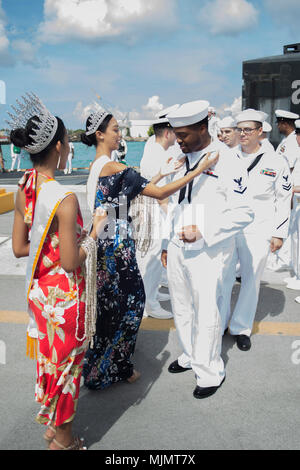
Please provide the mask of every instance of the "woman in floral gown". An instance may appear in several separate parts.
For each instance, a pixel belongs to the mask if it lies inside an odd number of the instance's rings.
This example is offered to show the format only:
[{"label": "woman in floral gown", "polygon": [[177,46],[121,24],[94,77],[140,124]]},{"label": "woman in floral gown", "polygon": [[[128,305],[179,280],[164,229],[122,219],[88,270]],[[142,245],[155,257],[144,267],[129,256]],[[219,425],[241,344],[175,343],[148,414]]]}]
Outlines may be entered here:
[{"label": "woman in floral gown", "polygon": [[[180,189],[215,162],[205,157],[198,168],[183,178],[162,187],[155,186],[166,174],[159,174],[150,182],[133,169],[119,163],[110,160],[111,153],[118,148],[121,136],[117,120],[107,112],[98,112],[91,115],[87,120],[86,126],[87,132],[81,135],[81,141],[87,145],[96,147],[96,156],[91,168],[87,189],[91,210],[101,208],[107,212],[109,221],[105,238],[98,239],[97,278],[97,328],[93,348],[88,349],[84,363],[83,374],[86,386],[92,390],[102,389],[120,381],[134,382],[140,375],[133,367],[132,358],[145,304],[145,295],[143,283],[136,260],[134,240],[132,236],[131,220],[128,214],[131,201],[139,194],[163,200]],[[169,164],[174,170],[177,165]]]},{"label": "woman in floral gown", "polygon": [[[64,124],[59,118],[53,117],[40,102],[41,114],[29,119],[25,127],[13,129],[11,133],[11,142],[29,151],[34,167],[26,172],[20,181],[16,199],[15,214],[13,230],[13,250],[16,257],[29,256],[28,283],[28,303],[36,329],[38,338],[37,377],[35,399],[41,406],[36,421],[49,426],[44,435],[51,449],[83,449],[82,441],[72,436],[72,424],[76,412],[84,355],[88,345],[85,322],[86,307],[85,296],[85,272],[83,267],[86,253],[79,245],[82,235],[82,218],[76,196],[66,190],[54,180],[54,174],[57,167],[64,168],[67,160],[69,149],[67,134]],[[95,241],[97,236],[95,228],[91,234]],[[40,238],[36,235],[41,230]]]}]

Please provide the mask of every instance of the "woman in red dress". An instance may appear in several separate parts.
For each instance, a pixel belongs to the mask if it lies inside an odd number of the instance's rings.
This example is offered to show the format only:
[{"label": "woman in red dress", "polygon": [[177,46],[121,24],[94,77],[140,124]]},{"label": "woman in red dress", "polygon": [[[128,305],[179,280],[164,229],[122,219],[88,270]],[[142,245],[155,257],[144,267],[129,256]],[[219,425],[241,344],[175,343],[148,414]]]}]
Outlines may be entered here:
[{"label": "woman in red dress", "polygon": [[[26,171],[19,184],[16,200],[13,233],[13,250],[16,257],[29,256],[28,287],[28,304],[36,324],[38,344],[37,378],[35,394],[36,401],[42,405],[36,421],[48,426],[44,437],[49,443],[49,449],[55,450],[64,449],[84,449],[82,441],[72,436],[72,425],[76,412],[83,361],[89,340],[87,331],[86,308],[86,288],[84,263],[88,250],[79,244],[84,237],[82,231],[83,223],[78,202],[75,194],[66,191],[54,179],[55,169],[65,167],[69,151],[67,132],[62,121],[49,113],[40,102],[41,112],[29,119],[25,127],[11,130],[11,142],[29,151],[34,168]],[[95,240],[97,235],[94,227],[88,240]],[[40,236],[36,236],[41,226],[44,226]]]}]

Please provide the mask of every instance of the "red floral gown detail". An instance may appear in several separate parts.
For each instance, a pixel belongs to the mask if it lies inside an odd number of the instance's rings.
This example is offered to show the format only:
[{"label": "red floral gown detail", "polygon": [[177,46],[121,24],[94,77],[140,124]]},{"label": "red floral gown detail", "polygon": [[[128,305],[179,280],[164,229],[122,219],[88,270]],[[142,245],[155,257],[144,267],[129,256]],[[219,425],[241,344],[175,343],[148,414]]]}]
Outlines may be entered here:
[{"label": "red floral gown detail", "polygon": [[[53,420],[56,427],[72,421],[75,415],[79,393],[83,361],[87,345],[82,339],[84,335],[85,303],[85,273],[83,267],[79,267],[75,272],[66,273],[61,266],[58,232],[47,235],[38,261],[29,295],[29,306],[33,313],[37,324],[39,345],[37,367],[37,379],[34,399],[42,405],[36,419],[40,423],[47,425]],[[26,204],[24,219],[31,229],[33,220],[36,198],[36,187],[37,173],[35,169],[26,172],[18,184],[25,191]],[[80,236],[83,225],[81,213],[79,212],[77,218],[77,235]],[[77,306],[79,298],[79,317]]]}]

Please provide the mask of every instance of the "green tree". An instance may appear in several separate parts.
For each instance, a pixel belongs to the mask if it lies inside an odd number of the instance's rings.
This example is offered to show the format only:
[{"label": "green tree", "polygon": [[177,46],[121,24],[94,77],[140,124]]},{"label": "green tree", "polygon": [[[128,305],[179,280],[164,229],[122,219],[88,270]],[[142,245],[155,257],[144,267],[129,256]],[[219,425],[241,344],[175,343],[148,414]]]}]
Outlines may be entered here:
[{"label": "green tree", "polygon": [[154,135],[154,130],[152,125],[151,125],[148,130],[148,132],[147,132],[149,137],[152,137],[150,136]]}]

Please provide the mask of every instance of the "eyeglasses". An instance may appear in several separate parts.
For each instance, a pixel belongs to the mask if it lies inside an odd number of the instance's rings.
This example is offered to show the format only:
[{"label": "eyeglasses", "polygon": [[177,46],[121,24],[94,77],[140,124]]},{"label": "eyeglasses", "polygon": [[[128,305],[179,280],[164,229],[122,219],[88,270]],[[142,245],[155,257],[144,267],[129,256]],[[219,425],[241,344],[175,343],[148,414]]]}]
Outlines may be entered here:
[{"label": "eyeglasses", "polygon": [[247,135],[251,134],[254,131],[260,129],[260,127],[250,128],[241,128],[237,127],[236,130],[237,132],[241,134],[242,132]]}]

